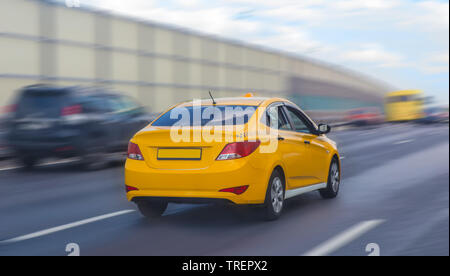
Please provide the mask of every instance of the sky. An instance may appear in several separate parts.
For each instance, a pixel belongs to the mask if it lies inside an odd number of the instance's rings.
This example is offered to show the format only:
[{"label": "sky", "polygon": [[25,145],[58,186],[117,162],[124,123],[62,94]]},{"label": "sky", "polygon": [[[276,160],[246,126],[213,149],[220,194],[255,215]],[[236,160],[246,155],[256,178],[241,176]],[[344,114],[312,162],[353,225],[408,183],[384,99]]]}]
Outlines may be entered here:
[{"label": "sky", "polygon": [[420,1],[416,0],[166,0],[162,1],[150,0],[77,0],[81,5],[98,7],[118,13],[186,28],[204,33],[242,41],[313,58],[347,68],[386,82],[397,89],[423,89],[427,95],[435,97],[437,103],[448,105],[449,99],[449,1],[433,0]]}]

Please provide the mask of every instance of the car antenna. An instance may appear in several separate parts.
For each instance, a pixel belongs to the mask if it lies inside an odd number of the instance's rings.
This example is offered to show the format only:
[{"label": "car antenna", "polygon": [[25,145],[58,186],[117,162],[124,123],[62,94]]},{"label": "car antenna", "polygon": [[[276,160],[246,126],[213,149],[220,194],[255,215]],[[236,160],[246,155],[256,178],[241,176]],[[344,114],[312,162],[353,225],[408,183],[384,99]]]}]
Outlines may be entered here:
[{"label": "car antenna", "polygon": [[214,106],[215,105],[217,104],[215,100],[212,95],[211,91],[209,91],[209,94],[212,100]]}]

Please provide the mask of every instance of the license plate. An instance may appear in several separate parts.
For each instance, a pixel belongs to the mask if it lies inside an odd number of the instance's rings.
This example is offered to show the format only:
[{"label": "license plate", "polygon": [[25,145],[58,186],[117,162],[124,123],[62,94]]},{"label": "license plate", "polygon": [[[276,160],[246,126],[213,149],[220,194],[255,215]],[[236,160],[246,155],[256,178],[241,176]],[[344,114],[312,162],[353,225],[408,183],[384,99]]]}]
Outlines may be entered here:
[{"label": "license plate", "polygon": [[183,149],[163,148],[159,148],[157,154],[157,159],[160,160],[201,160],[202,154],[202,149]]}]

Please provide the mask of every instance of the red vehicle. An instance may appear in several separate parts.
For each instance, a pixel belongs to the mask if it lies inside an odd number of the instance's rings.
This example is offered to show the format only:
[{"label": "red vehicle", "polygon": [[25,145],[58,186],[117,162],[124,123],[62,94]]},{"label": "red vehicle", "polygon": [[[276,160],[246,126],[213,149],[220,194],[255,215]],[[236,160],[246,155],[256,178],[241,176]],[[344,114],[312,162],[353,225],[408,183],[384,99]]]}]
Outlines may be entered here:
[{"label": "red vehicle", "polygon": [[364,107],[362,108],[354,109],[348,112],[348,114],[346,120],[350,125],[359,126],[372,125],[379,124],[383,122],[383,116],[379,108],[375,107]]}]

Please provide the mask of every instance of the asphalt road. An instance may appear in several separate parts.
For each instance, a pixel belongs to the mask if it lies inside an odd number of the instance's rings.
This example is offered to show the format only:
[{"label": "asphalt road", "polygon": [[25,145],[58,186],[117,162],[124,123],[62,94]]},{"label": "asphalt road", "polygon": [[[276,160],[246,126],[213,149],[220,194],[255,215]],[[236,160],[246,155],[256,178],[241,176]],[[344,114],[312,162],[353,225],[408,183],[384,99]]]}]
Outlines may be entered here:
[{"label": "asphalt road", "polygon": [[133,204],[126,201],[123,182],[123,168],[119,165],[99,172],[82,172],[70,164],[42,166],[31,172],[25,172],[4,161],[0,163],[0,255],[67,255],[66,244],[78,243],[81,255],[316,255],[368,255],[372,253],[383,255],[449,255],[449,125],[416,126],[410,123],[369,128],[345,130],[330,134],[340,145],[343,167],[343,181],[339,197],[332,200],[322,200],[317,192],[306,194],[288,201],[283,215],[279,220],[271,222],[262,221],[256,208],[236,208],[232,206],[182,205],[171,204],[162,218],[149,221],[141,217]]}]

